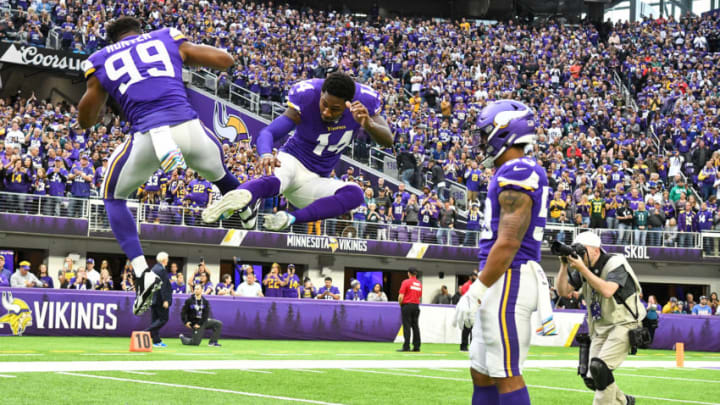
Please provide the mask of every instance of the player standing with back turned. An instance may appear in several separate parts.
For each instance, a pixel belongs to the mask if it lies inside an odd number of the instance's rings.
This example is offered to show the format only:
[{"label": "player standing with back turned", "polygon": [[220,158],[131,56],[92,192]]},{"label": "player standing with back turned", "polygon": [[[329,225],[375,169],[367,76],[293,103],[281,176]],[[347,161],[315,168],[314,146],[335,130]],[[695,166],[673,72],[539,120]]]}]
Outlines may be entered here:
[{"label": "player standing with back turned", "polygon": [[131,262],[134,270],[136,293],[133,312],[137,315],[147,310],[152,300],[152,295],[160,286],[160,279],[149,269],[141,247],[134,219],[126,203],[127,197],[153,174],[159,166],[166,172],[185,165],[185,161],[201,175],[215,184],[223,194],[238,188],[239,182],[224,166],[223,152],[219,140],[201,124],[195,111],[190,104],[182,78],[182,65],[203,66],[218,69],[228,69],[233,63],[233,58],[225,51],[213,47],[189,43],[183,34],[174,28],[166,28],[142,34],[140,21],[128,16],[119,18],[108,26],[107,34],[112,44],[94,53],[82,65],[87,82],[87,89],[79,104],[79,124],[86,129],[98,123],[101,110],[109,94],[119,103],[132,126],[132,132],[112,154],[101,191],[112,230],[121,247]]},{"label": "player standing with back turned", "polygon": [[485,222],[481,234],[479,258],[479,276],[458,303],[456,309],[456,323],[469,327],[475,325],[470,349],[471,363],[471,375],[474,385],[472,405],[529,405],[530,399],[520,368],[527,357],[531,335],[531,315],[538,306],[538,277],[545,278],[539,265],[541,245],[547,214],[548,183],[544,169],[533,159],[524,157],[524,147],[535,142],[534,112],[522,103],[510,100],[502,100],[490,104],[481,111],[477,122],[481,132],[486,156],[483,165],[497,168],[490,182],[485,207]]}]

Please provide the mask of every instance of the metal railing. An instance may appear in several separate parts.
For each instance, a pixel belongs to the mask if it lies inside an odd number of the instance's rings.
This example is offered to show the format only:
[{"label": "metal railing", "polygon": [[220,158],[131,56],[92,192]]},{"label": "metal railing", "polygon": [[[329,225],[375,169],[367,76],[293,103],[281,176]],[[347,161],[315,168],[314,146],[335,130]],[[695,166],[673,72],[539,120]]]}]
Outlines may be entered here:
[{"label": "metal railing", "polygon": [[279,103],[264,99],[257,93],[233,83],[230,76],[224,75],[218,75],[205,69],[194,70],[186,69],[190,74],[191,79],[190,84],[211,93],[216,97],[229,102],[247,110],[252,113],[263,117],[272,120],[285,112],[285,106]]},{"label": "metal railing", "polygon": [[[397,157],[377,147],[373,147],[370,151],[369,164],[372,168],[381,171],[385,174],[399,180],[403,180],[397,164]],[[442,197],[446,199],[451,196],[455,199],[456,207],[463,212],[468,210],[467,202],[468,190],[465,185],[450,179],[444,179],[446,183]],[[425,175],[425,185],[434,186],[429,175]]]},{"label": "metal railing", "polygon": [[[416,226],[399,223],[358,221],[350,219],[327,219],[305,224],[296,224],[289,228],[286,233],[306,234],[408,243],[418,242],[434,245],[477,247],[480,238],[479,231]],[[111,235],[111,230],[102,200],[95,198],[56,197],[4,192],[0,192],[0,213],[82,219],[88,221],[88,233],[105,232]],[[626,228],[620,229],[600,228],[591,230],[599,235],[604,245],[666,247],[701,249],[705,257],[720,257],[720,231],[690,232],[639,230]],[[237,214],[229,219],[210,224],[204,224],[200,217],[203,209],[165,204],[147,204],[132,200],[127,203],[134,216],[138,230],[141,224],[157,224],[161,225],[231,229],[243,229]],[[547,249],[552,241],[557,239],[567,244],[572,243],[578,233],[588,229],[548,222],[543,239],[543,248]],[[264,214],[259,212],[255,227],[250,230],[264,232]]]},{"label": "metal railing", "polygon": [[613,229],[603,228],[588,229],[571,226],[548,223],[545,230],[544,238],[547,243],[557,239],[566,244],[570,244],[578,233],[590,230],[599,235],[604,245],[612,245],[623,246],[627,245],[657,247],[676,247],[696,249],[703,248],[710,240],[714,243],[720,242],[720,232],[684,232],[660,230],[656,231],[650,230],[640,230],[627,227]]},{"label": "metal railing", "polygon": [[63,197],[7,192],[0,192],[0,212],[5,213],[40,216],[67,218],[87,219],[89,215],[88,210],[88,203],[89,199],[85,198]]}]

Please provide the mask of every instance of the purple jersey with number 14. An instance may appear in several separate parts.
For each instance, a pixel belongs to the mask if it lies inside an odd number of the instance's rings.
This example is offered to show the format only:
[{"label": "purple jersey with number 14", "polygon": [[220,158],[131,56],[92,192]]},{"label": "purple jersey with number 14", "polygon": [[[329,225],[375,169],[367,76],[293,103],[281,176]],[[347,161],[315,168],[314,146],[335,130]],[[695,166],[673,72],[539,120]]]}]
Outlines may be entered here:
[{"label": "purple jersey with number 14", "polygon": [[[336,165],[344,149],[352,143],[356,130],[361,127],[354,119],[349,109],[345,110],[337,122],[326,122],[322,120],[319,105],[324,79],[312,79],[297,83],[291,89],[288,96],[288,106],[296,110],[301,115],[301,122],[297,126],[294,134],[284,145],[281,150],[295,157],[309,170],[323,177],[327,177]],[[367,86],[356,83],[356,89],[353,101],[360,101],[367,109],[371,117],[380,113],[382,109],[382,102],[377,92]]]},{"label": "purple jersey with number 14", "polygon": [[127,37],[92,54],[82,65],[86,79],[92,75],[96,76],[100,83],[113,99],[117,101],[133,126],[134,131],[143,132],[162,126],[177,124],[197,118],[197,114],[188,101],[185,87],[182,81],[182,71],[183,61],[178,48],[186,39],[181,32],[173,28],[165,28],[148,33]]},{"label": "purple jersey with number 14", "polygon": [[522,243],[512,262],[511,267],[515,269],[529,261],[541,262],[541,246],[546,222],[549,190],[547,178],[544,169],[531,158],[519,158],[507,162],[497,169],[489,185],[485,206],[485,222],[482,227],[479,256],[480,261],[479,268],[483,269],[492,247],[497,239],[498,228],[500,219],[500,212],[499,195],[506,190],[514,190],[527,194],[533,201],[530,224],[523,238]]}]

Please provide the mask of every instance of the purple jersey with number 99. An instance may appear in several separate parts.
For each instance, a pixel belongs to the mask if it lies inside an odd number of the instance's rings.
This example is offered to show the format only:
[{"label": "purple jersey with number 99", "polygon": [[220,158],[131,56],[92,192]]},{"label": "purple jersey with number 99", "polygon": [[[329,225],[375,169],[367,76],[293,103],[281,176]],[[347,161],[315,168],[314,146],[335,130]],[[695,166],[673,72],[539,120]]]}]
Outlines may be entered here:
[{"label": "purple jersey with number 99", "polygon": [[[301,123],[297,126],[294,134],[284,145],[281,150],[295,157],[309,170],[323,177],[327,177],[336,165],[344,149],[352,143],[356,131],[360,126],[354,119],[349,109],[345,109],[338,122],[326,122],[321,119],[321,114],[319,105],[324,79],[312,79],[296,83],[291,89],[288,96],[288,106],[296,110],[301,115]],[[352,101],[360,101],[367,109],[371,117],[380,113],[382,109],[382,102],[377,92],[367,86],[356,83],[355,95]]]},{"label": "purple jersey with number 99", "polygon": [[178,124],[196,118],[197,114],[188,101],[185,87],[182,81],[182,71],[183,61],[178,48],[186,39],[181,32],[173,28],[165,28],[148,33],[127,37],[92,54],[82,65],[86,79],[94,74],[104,88],[121,106],[128,119],[132,124],[134,131],[144,132],[161,126]]},{"label": "purple jersey with number 99", "polygon": [[497,240],[498,228],[500,220],[500,212],[499,195],[506,190],[515,190],[526,194],[532,198],[533,203],[530,222],[521,244],[511,264],[511,268],[516,268],[529,261],[541,262],[541,245],[546,224],[549,190],[547,177],[542,167],[530,158],[520,158],[506,162],[497,170],[489,185],[485,206],[484,224],[482,226],[479,256],[480,261],[479,268],[483,269],[492,247]]}]

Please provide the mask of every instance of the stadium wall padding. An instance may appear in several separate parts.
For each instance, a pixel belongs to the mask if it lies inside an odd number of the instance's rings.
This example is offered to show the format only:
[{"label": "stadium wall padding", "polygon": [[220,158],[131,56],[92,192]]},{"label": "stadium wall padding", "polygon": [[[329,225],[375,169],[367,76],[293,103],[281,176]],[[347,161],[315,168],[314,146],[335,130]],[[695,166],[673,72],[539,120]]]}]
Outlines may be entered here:
[{"label": "stadium wall padding", "polygon": [[[285,299],[281,298],[268,299],[218,296],[207,296],[211,309],[210,316],[223,322],[222,338],[357,341],[391,342],[397,334],[401,324],[400,307],[395,303],[380,303],[341,301]],[[32,336],[102,336],[129,337],[132,331],[145,330],[150,324],[150,311],[138,317],[132,313],[134,293],[110,291],[55,290],[39,289],[12,289],[2,287],[0,291],[3,295],[12,293],[9,308],[0,308],[0,336],[14,335],[12,323],[21,325],[31,317],[24,330],[16,329],[17,334]],[[177,338],[178,334],[190,332],[181,322],[181,310],[187,294],[173,295],[168,324],[159,331],[162,337]]]}]

